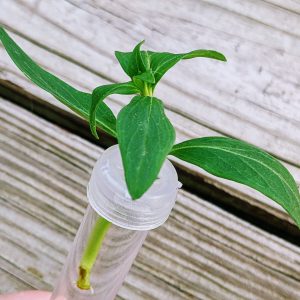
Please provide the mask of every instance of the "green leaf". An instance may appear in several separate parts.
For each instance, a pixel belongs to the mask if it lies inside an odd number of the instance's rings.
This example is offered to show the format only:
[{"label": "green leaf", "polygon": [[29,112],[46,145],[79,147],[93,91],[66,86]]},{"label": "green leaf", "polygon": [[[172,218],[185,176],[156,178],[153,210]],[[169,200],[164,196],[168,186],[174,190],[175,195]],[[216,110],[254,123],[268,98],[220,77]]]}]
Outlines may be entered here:
[{"label": "green leaf", "polygon": [[231,180],[251,187],[262,193],[278,203],[286,210],[300,227],[300,197],[298,188],[292,176],[284,166],[277,160],[265,152],[247,143],[233,139],[222,137],[207,137],[189,140],[174,146],[170,154],[202,168],[208,172],[219,177]]},{"label": "green leaf", "polygon": [[[116,51],[115,54],[118,60],[126,74],[131,78],[135,77],[152,84],[156,85],[165,73],[178,62],[183,59],[189,59],[198,57],[202,57],[214,59],[222,61],[227,61],[224,55],[216,51],[212,50],[205,50],[201,49],[193,51],[187,53],[175,54],[166,52],[162,52],[142,51],[140,49],[142,42],[135,47],[134,51],[130,52],[122,52]],[[154,80],[149,81],[149,74],[150,70],[154,77]],[[146,71],[147,75],[140,75]],[[141,76],[147,79],[146,80],[142,79]]]},{"label": "green leaf", "polygon": [[124,71],[131,79],[135,76],[140,74],[146,71],[146,67],[142,58],[140,48],[144,41],[142,41],[137,45],[136,45],[132,52],[128,52],[128,53],[123,52],[115,51],[115,55]]},{"label": "green leaf", "polygon": [[175,130],[165,114],[162,102],[158,99],[154,97],[149,97],[135,96],[130,103],[121,110],[117,118],[117,136],[125,172],[125,177],[129,192],[133,199],[138,199],[147,191],[157,177],[162,165],[174,143],[175,137]]},{"label": "green leaf", "polygon": [[151,84],[155,84],[155,78],[153,73],[152,70],[149,70],[145,71],[146,72],[140,74],[133,77],[134,79],[137,78],[143,81],[144,82],[150,83]]},{"label": "green leaf", "polygon": [[[115,94],[122,94],[124,95],[135,94],[139,92],[139,89],[131,82],[128,82],[124,83],[119,83],[100,86],[94,89],[93,93],[92,94],[92,102],[90,112],[90,127],[93,134],[97,139],[99,137],[98,136],[96,128],[96,116],[97,110],[103,103],[104,99],[110,95]],[[101,109],[100,112],[101,114]]]},{"label": "green leaf", "polygon": [[[20,70],[34,83],[51,94],[57,99],[74,111],[87,120],[89,119],[89,113],[92,100],[92,95],[78,90],[74,88],[58,78],[43,69],[30,58],[9,36],[1,26],[0,28],[0,38],[8,54]],[[105,103],[100,103],[96,116],[96,124],[108,133],[116,137],[116,120],[111,110]]]},{"label": "green leaf", "polygon": [[150,65],[152,70],[154,74],[156,83],[160,80],[165,73],[182,59],[189,59],[198,57],[202,57],[214,59],[222,61],[227,61],[224,55],[218,52],[211,50],[204,50],[200,49],[186,53],[179,54],[175,54],[166,52],[161,53],[153,52],[148,51],[150,61]]}]

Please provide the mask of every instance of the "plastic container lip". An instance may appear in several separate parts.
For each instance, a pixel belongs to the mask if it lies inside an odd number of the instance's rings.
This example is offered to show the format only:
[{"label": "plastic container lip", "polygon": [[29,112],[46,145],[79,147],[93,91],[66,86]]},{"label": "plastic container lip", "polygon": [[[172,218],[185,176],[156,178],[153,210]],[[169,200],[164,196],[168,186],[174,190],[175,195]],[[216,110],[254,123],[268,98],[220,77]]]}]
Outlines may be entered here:
[{"label": "plastic container lip", "polygon": [[87,196],[90,204],[97,213],[114,224],[124,228],[135,230],[148,230],[153,229],[163,224],[167,219],[175,203],[178,189],[180,185],[176,171],[170,161],[166,159],[159,173],[158,178],[141,198],[134,200],[130,197],[125,181],[121,157],[118,144],[107,149],[96,163],[91,176],[87,191]]}]

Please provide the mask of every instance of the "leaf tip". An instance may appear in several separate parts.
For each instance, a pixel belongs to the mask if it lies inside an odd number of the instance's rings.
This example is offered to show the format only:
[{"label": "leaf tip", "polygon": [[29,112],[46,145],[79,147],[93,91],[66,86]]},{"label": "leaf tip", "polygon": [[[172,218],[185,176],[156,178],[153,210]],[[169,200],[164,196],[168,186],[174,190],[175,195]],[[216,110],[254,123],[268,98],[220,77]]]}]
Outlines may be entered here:
[{"label": "leaf tip", "polygon": [[133,201],[135,201],[139,199],[141,197],[139,196],[138,196],[130,194],[131,197]]},{"label": "leaf tip", "polygon": [[97,131],[96,130],[93,132],[92,133],[95,138],[95,139],[99,140],[99,137]]},{"label": "leaf tip", "polygon": [[220,60],[226,62],[227,62],[227,58],[222,54],[220,52]]},{"label": "leaf tip", "polygon": [[131,197],[133,201],[135,201],[142,197],[145,192],[142,192],[135,188],[136,189],[129,188],[128,186],[128,190]]},{"label": "leaf tip", "polygon": [[213,55],[214,56],[210,57],[216,59],[220,61],[227,62],[227,59],[224,54],[221,53],[216,51],[212,51]]},{"label": "leaf tip", "polygon": [[140,46],[144,44],[145,42],[144,38],[143,40],[140,41],[138,45]]},{"label": "leaf tip", "polygon": [[140,49],[142,45],[143,43],[144,45],[145,40],[143,40],[139,42],[135,47],[133,51],[140,51]]},{"label": "leaf tip", "polygon": [[91,121],[93,122],[90,122],[90,129],[93,136],[97,139],[99,139],[99,137],[97,131],[97,130],[95,122]]}]

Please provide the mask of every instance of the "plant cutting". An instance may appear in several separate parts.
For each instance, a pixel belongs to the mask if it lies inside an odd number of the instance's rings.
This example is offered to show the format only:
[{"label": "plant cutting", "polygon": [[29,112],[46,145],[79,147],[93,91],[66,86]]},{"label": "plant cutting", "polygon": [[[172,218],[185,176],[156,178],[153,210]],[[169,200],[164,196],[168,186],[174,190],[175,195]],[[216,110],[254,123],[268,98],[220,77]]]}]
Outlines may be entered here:
[{"label": "plant cutting", "polygon": [[[154,96],[155,87],[168,70],[180,61],[200,57],[222,61],[226,61],[225,56],[217,51],[201,49],[179,54],[141,50],[142,41],[130,52],[114,52],[122,68],[129,78],[127,82],[104,85],[97,87],[90,93],[79,91],[43,69],[28,57],[25,53],[9,36],[4,29],[0,27],[0,38],[8,54],[20,70],[34,83],[51,94],[60,101],[89,122],[92,134],[98,139],[97,127],[117,139],[118,145],[108,149],[95,165],[88,188],[88,197],[90,204],[77,235],[62,276],[52,299],[61,296],[67,299],[114,299],[119,288],[149,230],[161,225],[167,218],[174,204],[178,185],[176,172],[166,156],[171,155],[199,167],[216,176],[237,182],[255,189],[281,205],[300,227],[300,196],[297,185],[289,171],[276,159],[259,148],[235,139],[224,137],[202,137],[175,144],[175,130],[164,111],[163,102]],[[123,107],[116,118],[104,101],[111,94],[134,95],[131,101]]]}]

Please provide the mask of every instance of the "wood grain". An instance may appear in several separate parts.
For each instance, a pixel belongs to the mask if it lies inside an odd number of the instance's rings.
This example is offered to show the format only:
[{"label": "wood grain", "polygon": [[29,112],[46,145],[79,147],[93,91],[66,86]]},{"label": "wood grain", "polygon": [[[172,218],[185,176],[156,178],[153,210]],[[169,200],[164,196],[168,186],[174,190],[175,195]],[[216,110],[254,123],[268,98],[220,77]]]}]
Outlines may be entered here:
[{"label": "wood grain", "polygon": [[[300,22],[297,3],[290,1],[212,1],[183,0],[179,1],[131,1],[125,5],[123,1],[53,1],[1,1],[0,22],[15,33],[14,37],[31,56],[43,66],[79,88],[90,91],[97,85],[109,82],[124,81],[125,77],[113,56],[114,50],[130,50],[139,40],[146,39],[146,47],[153,50],[179,52],[199,48],[212,48],[224,52],[229,60],[227,64],[208,60],[186,61],[179,64],[166,77],[158,88],[156,94],[165,101],[168,114],[176,128],[178,141],[201,136],[214,135],[228,135],[245,140],[263,148],[281,159],[300,183],[299,156],[300,145],[299,72],[300,68],[299,57],[300,42],[298,29]],[[240,185],[216,178],[190,165],[182,164],[195,175],[239,198],[252,207],[267,212],[270,216],[291,224],[291,220],[279,206],[262,195]],[[0,79],[10,81],[42,99],[64,109],[62,105],[26,80],[15,68],[0,46]],[[113,97],[107,101],[116,113],[130,98]]]},{"label": "wood grain", "polygon": [[[9,102],[0,99],[0,184],[1,196],[0,223],[1,229],[0,280],[5,283],[0,285],[0,292],[32,288],[51,289],[59,273],[86,206],[85,188],[94,162],[102,154],[102,149],[62,129]],[[131,300],[166,299],[185,300],[192,299],[273,299],[300,299],[300,248],[263,231],[233,216],[196,196],[181,190],[176,205],[167,223],[150,233],[124,285],[120,291],[118,299]]]}]

